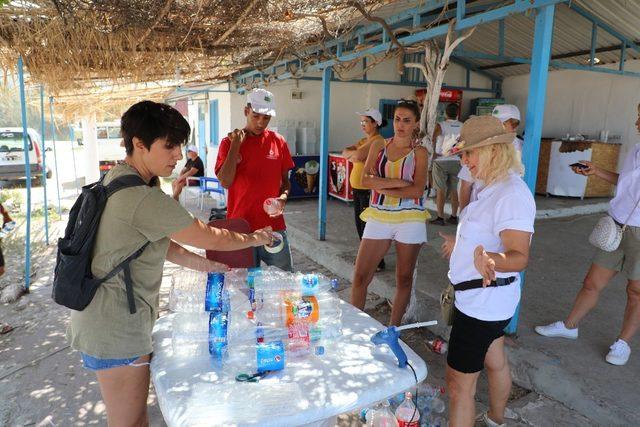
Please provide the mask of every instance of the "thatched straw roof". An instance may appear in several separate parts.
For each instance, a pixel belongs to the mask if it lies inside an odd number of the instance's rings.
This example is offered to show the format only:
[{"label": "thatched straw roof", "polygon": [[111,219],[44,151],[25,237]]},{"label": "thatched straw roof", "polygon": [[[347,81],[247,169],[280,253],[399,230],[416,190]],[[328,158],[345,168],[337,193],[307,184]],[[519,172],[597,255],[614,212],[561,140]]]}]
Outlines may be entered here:
[{"label": "thatched straw roof", "polygon": [[[71,108],[90,108],[92,104],[119,99],[128,94],[145,97],[162,97],[171,87],[187,83],[225,79],[235,71],[244,67],[265,65],[289,55],[307,45],[313,45],[350,30],[363,19],[353,0],[116,0],[0,0],[0,66],[6,74],[14,70],[18,56],[23,55],[30,82],[44,84],[48,93],[56,95]],[[371,10],[389,2],[384,0],[361,0],[357,3]],[[115,83],[115,89],[106,87]]]}]

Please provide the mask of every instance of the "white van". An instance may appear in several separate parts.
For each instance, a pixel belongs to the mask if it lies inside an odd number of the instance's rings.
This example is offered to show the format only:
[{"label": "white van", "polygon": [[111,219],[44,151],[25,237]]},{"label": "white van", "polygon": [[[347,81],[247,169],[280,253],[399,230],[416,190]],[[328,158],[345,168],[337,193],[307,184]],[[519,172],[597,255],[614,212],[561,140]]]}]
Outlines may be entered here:
[{"label": "white van", "polygon": [[[0,128],[0,180],[11,180],[26,179],[23,138],[23,128],[19,127]],[[37,131],[28,127],[27,132],[29,148],[29,161],[32,180],[32,184],[39,185],[42,178],[42,139]],[[51,178],[51,170],[47,167],[47,178]]]}]

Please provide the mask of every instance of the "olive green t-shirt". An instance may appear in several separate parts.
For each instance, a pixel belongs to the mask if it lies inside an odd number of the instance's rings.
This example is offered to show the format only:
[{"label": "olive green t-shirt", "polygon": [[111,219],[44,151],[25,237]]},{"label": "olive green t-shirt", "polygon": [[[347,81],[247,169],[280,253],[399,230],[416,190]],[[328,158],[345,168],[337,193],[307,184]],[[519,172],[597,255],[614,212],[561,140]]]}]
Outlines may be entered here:
[{"label": "olive green t-shirt", "polygon": [[[67,335],[73,348],[89,355],[100,358],[130,358],[152,353],[151,332],[158,313],[159,296],[164,264],[170,241],[168,236],[191,225],[195,219],[179,203],[165,193],[157,186],[135,186],[118,191],[108,199],[98,228],[91,266],[94,277],[104,277],[117,265],[149,241],[151,242],[140,256],[131,262],[130,267],[137,311],[134,315],[129,312],[123,272],[99,286],[90,304],[82,311],[72,311]],[[105,184],[122,175],[138,174],[134,168],[124,164],[115,167],[106,174]]]}]

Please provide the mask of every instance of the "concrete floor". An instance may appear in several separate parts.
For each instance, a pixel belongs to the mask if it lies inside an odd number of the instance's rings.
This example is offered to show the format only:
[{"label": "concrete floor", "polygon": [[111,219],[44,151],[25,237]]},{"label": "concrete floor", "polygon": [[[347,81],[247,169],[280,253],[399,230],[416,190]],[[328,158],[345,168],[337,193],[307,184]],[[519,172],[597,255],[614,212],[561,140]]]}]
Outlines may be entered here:
[{"label": "concrete floor", "polygon": [[[600,425],[640,425],[640,394],[637,390],[637,380],[640,370],[640,349],[636,340],[630,343],[633,353],[626,366],[620,367],[607,364],[603,359],[619,331],[626,299],[624,287],[626,282],[622,276],[616,277],[602,295],[599,305],[581,324],[579,339],[575,341],[540,337],[533,330],[534,326],[562,319],[566,316],[590,264],[594,250],[588,243],[588,236],[599,215],[582,216],[537,220],[530,261],[523,292],[519,327],[508,348],[515,383],[559,401]],[[289,202],[285,216],[292,246],[339,276],[350,279],[359,243],[355,229],[352,207],[343,202],[329,199],[327,213],[326,242],[317,241],[317,201],[308,199]],[[446,283],[447,264],[439,255],[441,240],[437,232],[455,233],[455,227],[428,226],[429,241],[421,252],[418,263],[417,291],[421,320],[438,319],[438,295]],[[387,270],[376,275],[369,289],[382,297],[391,298],[394,291],[394,248],[386,256]],[[545,210],[554,215],[570,212],[586,204],[598,205],[603,201],[586,201],[537,197],[538,210]],[[446,336],[447,328],[435,327],[434,332]],[[571,211],[558,211],[567,208]]]}]

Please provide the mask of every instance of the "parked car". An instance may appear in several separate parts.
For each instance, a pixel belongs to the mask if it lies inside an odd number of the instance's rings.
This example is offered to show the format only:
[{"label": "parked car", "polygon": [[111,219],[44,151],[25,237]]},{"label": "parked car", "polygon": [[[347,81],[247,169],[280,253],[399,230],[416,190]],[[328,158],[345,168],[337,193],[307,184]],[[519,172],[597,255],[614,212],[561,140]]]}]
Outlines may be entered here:
[{"label": "parked car", "polygon": [[[9,127],[5,128],[0,128],[0,180],[13,180],[26,179],[23,137],[23,129],[18,127]],[[43,167],[42,166],[42,139],[38,132],[31,128],[27,128],[27,136],[29,147],[29,159],[32,184],[37,186],[41,183]],[[46,178],[51,178],[51,170],[47,168]]]}]

